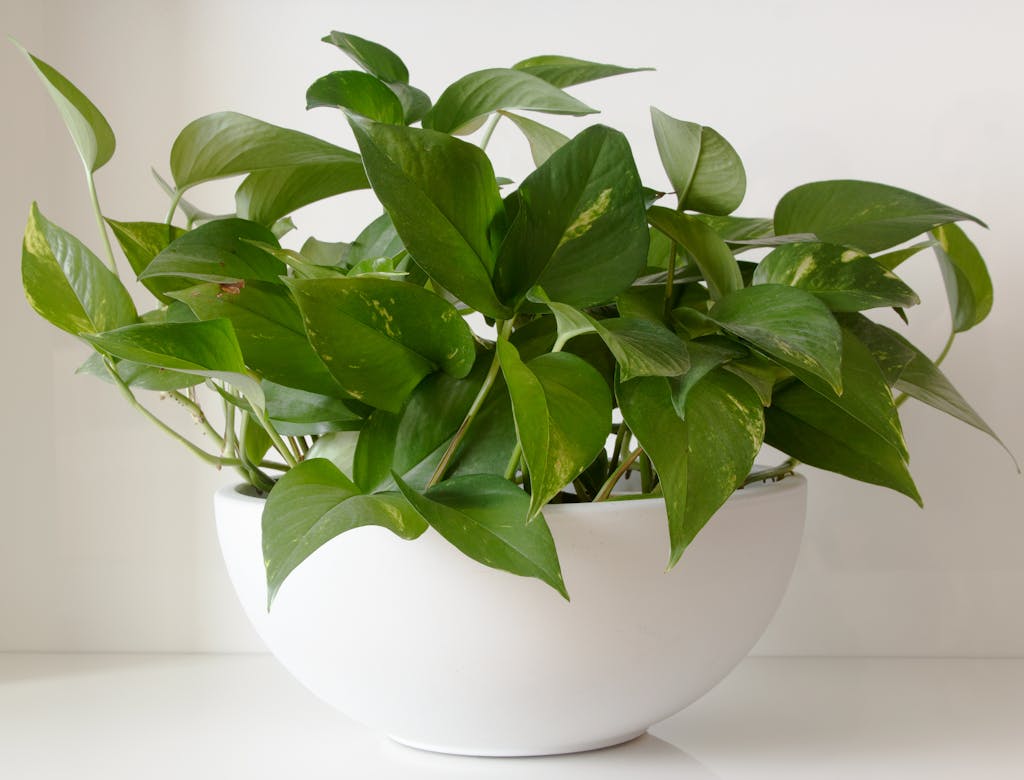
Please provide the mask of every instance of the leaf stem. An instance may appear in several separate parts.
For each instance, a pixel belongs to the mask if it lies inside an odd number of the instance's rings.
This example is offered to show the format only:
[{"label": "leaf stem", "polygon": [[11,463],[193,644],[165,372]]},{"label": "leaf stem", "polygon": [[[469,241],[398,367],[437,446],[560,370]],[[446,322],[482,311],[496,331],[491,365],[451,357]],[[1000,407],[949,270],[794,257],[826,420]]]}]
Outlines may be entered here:
[{"label": "leaf stem", "polygon": [[298,465],[298,461],[294,456],[288,446],[273,427],[266,415],[262,413],[257,413],[256,418],[260,424],[267,432],[274,446],[282,456],[289,467],[293,468]]},{"label": "leaf stem", "polygon": [[93,174],[90,170],[86,169],[86,176],[91,200],[94,213],[98,227],[104,242],[108,266],[115,276],[119,278],[119,272],[115,260],[106,225],[102,213],[99,202]]},{"label": "leaf stem", "polygon": [[515,476],[519,466],[520,461],[522,457],[522,448],[521,443],[517,439],[515,447],[509,460],[504,474],[504,478],[511,481]]},{"label": "leaf stem", "polygon": [[664,312],[666,319],[670,318],[672,307],[672,303],[674,279],[675,269],[678,249],[677,245],[673,240],[669,253],[665,292],[665,297]]},{"label": "leaf stem", "polygon": [[481,150],[486,150],[497,124],[501,117],[501,112],[496,112],[491,118],[481,140],[480,147]]},{"label": "leaf stem", "polygon": [[779,480],[794,473],[794,469],[800,462],[794,458],[789,458],[777,466],[757,471],[751,472],[744,481],[741,487],[757,482],[761,482],[770,480],[775,481]]},{"label": "leaf stem", "polygon": [[607,499],[615,485],[632,465],[640,456],[644,452],[643,447],[638,447],[629,453],[623,461],[608,478],[595,496],[594,501],[602,501]]},{"label": "leaf stem", "polygon": [[180,201],[183,195],[182,191],[175,189],[172,198],[168,213],[165,222],[167,225],[171,225]]},{"label": "leaf stem", "polygon": [[199,424],[221,450],[223,454],[225,447],[225,440],[213,427],[209,422],[204,412],[199,404],[178,391],[173,390],[168,393],[168,395],[189,411],[193,417],[197,424]]}]

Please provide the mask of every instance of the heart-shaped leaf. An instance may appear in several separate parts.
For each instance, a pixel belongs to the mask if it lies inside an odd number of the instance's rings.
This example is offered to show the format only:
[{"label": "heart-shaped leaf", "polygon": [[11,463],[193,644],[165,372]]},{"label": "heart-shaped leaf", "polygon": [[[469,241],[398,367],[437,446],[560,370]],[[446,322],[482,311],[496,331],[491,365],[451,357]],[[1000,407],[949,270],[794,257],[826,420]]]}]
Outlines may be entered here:
[{"label": "heart-shaped leaf", "polygon": [[[118,222],[107,218],[107,223],[111,228],[133,271],[138,277],[147,269],[152,260],[172,242],[185,233],[183,229],[163,223],[139,222]],[[163,303],[168,304],[173,300],[165,293],[192,285],[192,280],[169,277],[157,277],[141,280],[145,287]]]},{"label": "heart-shaped leaf", "polygon": [[336,195],[369,187],[361,158],[356,154],[339,148],[334,159],[302,165],[261,170],[249,174],[239,186],[235,194],[236,212],[239,217],[269,226],[302,207]]},{"label": "heart-shaped leaf", "polygon": [[593,62],[560,55],[540,55],[523,60],[513,65],[513,69],[533,75],[557,87],[562,88],[614,76],[637,72],[655,70],[649,67],[632,68]]},{"label": "heart-shaped leaf", "polygon": [[409,78],[408,69],[400,58],[392,51],[383,45],[346,33],[333,31],[321,40],[340,49],[367,72],[386,82],[408,83]]},{"label": "heart-shaped leaf", "polygon": [[962,332],[970,329],[985,319],[991,310],[993,301],[993,286],[985,262],[976,247],[958,225],[948,224],[935,229],[932,233],[937,242],[934,248],[944,280],[950,305],[954,332]]},{"label": "heart-shaped leaf", "polygon": [[307,109],[318,107],[341,108],[372,120],[390,124],[404,124],[405,109],[395,92],[379,79],[372,75],[359,71],[335,71],[320,78],[307,89],[306,95]]},{"label": "heart-shaped leaf", "polygon": [[286,266],[273,255],[253,244],[255,242],[277,246],[277,240],[269,229],[252,221],[230,218],[206,223],[174,240],[152,260],[139,277],[144,280],[162,277],[176,277],[236,286],[241,282],[256,281],[280,283],[280,277],[286,273]]},{"label": "heart-shaped leaf", "polygon": [[693,259],[707,283],[712,297],[715,301],[743,287],[743,282],[738,263],[726,244],[715,232],[696,217],[662,207],[652,206],[647,212],[649,223],[682,247]]},{"label": "heart-shaped leaf", "polygon": [[499,111],[501,115],[506,117],[516,125],[528,141],[535,166],[540,166],[556,151],[566,144],[570,139],[561,133],[551,128],[527,118],[507,111]]}]

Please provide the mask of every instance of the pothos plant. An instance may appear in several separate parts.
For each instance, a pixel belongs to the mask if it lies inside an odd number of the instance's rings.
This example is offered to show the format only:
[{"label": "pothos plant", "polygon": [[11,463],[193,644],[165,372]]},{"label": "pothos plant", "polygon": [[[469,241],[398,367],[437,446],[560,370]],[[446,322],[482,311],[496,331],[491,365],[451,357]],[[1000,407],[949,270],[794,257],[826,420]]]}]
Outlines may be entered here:
[{"label": "pothos plant", "polygon": [[[131,405],[211,465],[236,468],[253,490],[268,494],[262,522],[269,602],[293,569],[325,542],[357,526],[380,525],[409,540],[431,527],[465,554],[491,567],[538,578],[568,597],[543,509],[548,502],[617,500],[612,488],[633,470],[642,497],[662,496],[667,510],[670,567],[731,493],[751,481],[783,477],[799,461],[901,492],[918,502],[897,409],[910,396],[996,436],[938,368],[949,347],[934,362],[896,330],[864,316],[866,309],[893,309],[902,319],[919,298],[894,272],[926,248],[937,258],[949,296],[953,337],[983,321],[992,306],[992,285],[980,252],[956,223],[981,220],[933,200],[883,184],[849,180],[807,183],[783,195],[770,218],[733,217],[747,186],[735,149],[715,130],[652,109],[653,134],[672,193],[645,187],[624,134],[598,123],[570,138],[515,111],[581,116],[597,113],[565,90],[573,85],[640,70],[552,55],[466,74],[435,99],[410,84],[406,64],[388,48],[338,31],[324,38],[361,68],[330,73],[309,86],[306,106],[342,109],[359,152],[230,111],[201,117],[180,131],[170,154],[169,210],[164,221],[115,221],[101,212],[93,176],[114,154],[115,136],[97,107],[55,69],[26,52],[63,116],[83,161],[107,264],[33,205],[24,239],[22,270],[27,299],[39,314],[93,349],[80,371],[109,380]],[[349,244],[309,238],[296,250],[281,245],[294,211],[317,200],[371,187],[384,211]],[[522,130],[537,167],[518,184],[496,177],[484,148],[501,120]],[[232,214],[205,214],[183,196],[203,182],[242,175]],[[198,445],[136,398],[154,390],[190,411],[206,438]],[[120,279],[109,233],[121,248],[127,268],[157,300],[141,314]],[[776,469],[751,470],[764,441],[792,457]],[[222,428],[206,417],[210,402],[223,406]],[[466,324],[471,313],[482,314],[490,330]],[[483,128],[478,145],[461,139]]]}]

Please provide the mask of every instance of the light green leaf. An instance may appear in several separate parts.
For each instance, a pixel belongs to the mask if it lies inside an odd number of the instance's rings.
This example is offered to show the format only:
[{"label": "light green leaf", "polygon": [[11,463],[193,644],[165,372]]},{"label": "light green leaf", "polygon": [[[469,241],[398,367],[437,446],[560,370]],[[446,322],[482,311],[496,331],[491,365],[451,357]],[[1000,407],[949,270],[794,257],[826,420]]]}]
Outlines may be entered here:
[{"label": "light green leaf", "polygon": [[359,234],[351,244],[346,259],[347,265],[353,265],[363,260],[370,260],[383,257],[390,258],[395,257],[404,247],[393,222],[389,214],[384,213],[366,226]]},{"label": "light green leaf", "polygon": [[256,281],[280,283],[280,277],[286,273],[286,266],[278,259],[251,242],[259,242],[276,248],[277,240],[269,229],[254,222],[231,218],[206,223],[174,240],[152,260],[139,277],[144,280],[165,277],[178,277],[235,286],[241,282]]},{"label": "light green leaf", "polygon": [[630,68],[587,61],[561,55],[540,55],[523,60],[513,65],[513,69],[535,76],[557,87],[562,88],[618,75],[644,71],[654,71],[651,67]]},{"label": "light green leaf", "polygon": [[[185,233],[183,229],[163,223],[139,222],[126,223],[107,219],[107,223],[111,228],[133,271],[138,276],[143,273],[155,257],[171,243]],[[166,295],[167,292],[189,286],[194,282],[188,279],[176,279],[172,277],[158,277],[141,280],[144,286],[163,303],[168,304],[172,299]]]},{"label": "light green leaf", "polygon": [[992,307],[993,299],[993,287],[985,262],[976,247],[959,226],[948,224],[935,229],[932,233],[937,242],[934,248],[944,280],[950,305],[954,332],[963,332],[975,326],[987,317]]},{"label": "light green leaf", "polygon": [[353,120],[352,126],[362,152],[368,176],[376,194],[388,212],[402,241],[419,266],[435,281],[472,307],[489,316],[506,319],[510,312],[496,299],[491,280],[495,260],[497,236],[495,232],[503,219],[504,211],[490,161],[479,148],[436,132]]},{"label": "light green leaf", "polygon": [[736,260],[726,244],[715,232],[696,217],[662,207],[654,206],[647,211],[648,219],[652,225],[682,247],[693,259],[707,282],[712,298],[716,300],[743,287],[742,277]]},{"label": "light green leaf", "polygon": [[344,389],[356,399],[375,407],[397,412],[414,387],[427,375],[438,369],[458,378],[469,374],[475,360],[475,342],[471,331],[454,307],[438,295],[412,284],[363,276],[326,279],[288,280],[298,302],[310,342],[327,367]]},{"label": "light green leaf", "polygon": [[[127,360],[116,361],[115,367],[118,375],[127,386],[135,388],[163,392],[191,387],[203,382],[203,378],[188,374],[157,368]],[[108,383],[113,383],[102,355],[94,351],[87,360],[76,370],[76,374],[88,375],[96,377]]]},{"label": "light green leaf", "polygon": [[741,244],[745,242],[757,242],[761,240],[775,238],[773,220],[769,218],[757,218],[700,214],[696,217],[717,233],[728,244],[732,243]]},{"label": "light green leaf", "polygon": [[530,518],[536,516],[545,504],[585,469],[603,447],[611,428],[611,397],[606,383],[599,373],[583,359],[565,352],[544,354],[525,364],[511,343],[500,339],[497,347],[503,374],[509,389],[516,429],[531,478]]},{"label": "light green leaf", "polygon": [[649,242],[639,178],[627,140],[617,131],[598,125],[581,132],[523,181],[518,190],[519,209],[499,252],[494,281],[504,300],[518,305],[533,286],[540,285],[551,299],[581,308],[608,301],[628,287],[644,268]]},{"label": "light green leaf", "polygon": [[717,303],[710,312],[710,317],[729,333],[748,342],[789,368],[802,370],[822,379],[838,393],[842,392],[840,361],[842,342],[839,326],[825,305],[810,293],[783,285],[766,284],[734,291]]},{"label": "light green leaf", "polygon": [[45,218],[33,202],[24,235],[21,267],[24,290],[29,303],[37,313],[57,327],[74,335],[110,330],[137,321],[137,312],[129,294],[117,277],[77,238]]},{"label": "light green leaf", "polygon": [[238,343],[230,322],[225,319],[191,323],[162,323],[130,325],[94,335],[82,334],[84,338],[100,350],[116,358],[132,361],[155,367],[221,380],[234,386],[254,408],[261,411],[266,406],[260,383],[247,372]]},{"label": "light green leaf", "polygon": [[340,268],[348,265],[348,257],[352,244],[344,242],[331,242],[321,241],[311,236],[303,244],[300,250],[301,257],[310,264],[333,268]]},{"label": "light green leaf", "polygon": [[753,276],[753,284],[783,284],[806,290],[821,299],[831,310],[847,312],[880,307],[905,307],[920,303],[918,296],[894,274],[870,257],[856,250],[835,245],[818,243],[806,244],[800,243],[778,247],[769,253],[758,265]]},{"label": "light green leaf", "polygon": [[383,45],[346,33],[333,31],[321,40],[336,46],[367,72],[386,82],[408,83],[409,78],[408,69],[400,58],[392,51]]},{"label": "light green leaf", "polygon": [[893,271],[907,260],[922,251],[935,245],[935,241],[929,237],[929,239],[900,249],[890,251],[884,254],[875,256],[875,260],[886,269]]},{"label": "light green leaf", "polygon": [[468,74],[447,87],[423,121],[423,127],[445,133],[457,133],[481,118],[498,109],[523,109],[555,114],[584,115],[597,112],[562,90],[531,74],[513,69],[493,68]]},{"label": "light green leaf", "polygon": [[395,92],[379,79],[372,75],[359,71],[335,71],[318,79],[307,90],[306,95],[307,109],[318,107],[341,108],[372,120],[390,124],[403,124],[405,119],[405,109]]},{"label": "light green leaf", "polygon": [[281,477],[268,497],[262,518],[263,553],[266,567],[269,610],[282,584],[292,571],[324,544],[343,533],[352,529],[371,525],[382,526],[403,539],[416,539],[428,526],[399,494],[361,495],[358,489],[334,464],[325,459],[317,458],[304,461]]},{"label": "light green leaf", "polygon": [[528,141],[535,166],[540,166],[556,151],[567,143],[570,139],[561,133],[553,129],[525,117],[506,111],[498,111],[501,115],[506,117],[516,125]]},{"label": "light green leaf", "polygon": [[471,475],[451,479],[437,485],[421,495],[395,477],[404,496],[423,518],[447,540],[469,557],[487,566],[522,576],[534,577],[551,586],[568,601],[568,595],[562,577],[553,539],[543,516],[538,515],[528,523],[529,497],[518,487],[503,478],[491,475]]},{"label": "light green leaf", "polygon": [[74,85],[53,67],[30,53],[15,41],[15,46],[22,52],[37,72],[58,109],[88,172],[95,172],[111,159],[116,145],[114,134],[109,124],[97,107]]},{"label": "light green leaf", "polygon": [[776,234],[814,233],[821,242],[856,247],[867,253],[873,253],[894,246],[939,226],[958,221],[969,220],[985,225],[975,217],[909,191],[877,183],[852,180],[833,180],[804,184],[788,192],[778,203],[774,218]]},{"label": "light green leaf", "polygon": [[663,166],[676,193],[680,210],[687,209],[714,215],[728,215],[741,204],[746,189],[746,176],[741,160],[729,142],[711,128],[676,119],[652,107],[651,112],[655,138]]},{"label": "light green leaf", "polygon": [[369,184],[359,155],[339,148],[333,160],[301,165],[261,170],[249,174],[241,183],[235,194],[236,211],[239,217],[270,226],[283,217],[309,204],[347,192],[368,188]]},{"label": "light green leaf", "polygon": [[365,420],[351,403],[335,395],[329,396],[306,391],[264,380],[262,384],[266,400],[267,415],[279,433],[290,436],[319,435],[332,432],[358,430],[363,426]]}]

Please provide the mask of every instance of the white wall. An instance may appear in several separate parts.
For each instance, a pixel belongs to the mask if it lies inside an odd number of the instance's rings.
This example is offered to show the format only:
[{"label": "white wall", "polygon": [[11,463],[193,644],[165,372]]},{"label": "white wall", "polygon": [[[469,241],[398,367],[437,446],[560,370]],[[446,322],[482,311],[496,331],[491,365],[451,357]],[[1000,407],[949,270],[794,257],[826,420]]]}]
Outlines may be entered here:
[{"label": "white wall", "polygon": [[[794,184],[813,179],[851,177],[881,180],[930,195],[986,218],[992,230],[971,232],[990,262],[997,290],[995,312],[982,327],[962,337],[947,364],[950,376],[1018,454],[1024,455],[1024,424],[1021,413],[1024,272],[1017,246],[1024,118],[1019,36],[1024,10],[1001,0],[921,2],[611,2],[300,2],[38,0],[0,8],[0,28],[71,76],[103,109],[119,137],[118,155],[97,177],[105,211],[117,219],[161,219],[166,202],[149,181],[148,166],[164,169],[173,135],[190,119],[215,110],[234,109],[350,144],[339,114],[303,111],[303,90],[315,77],[347,63],[317,38],[334,28],[386,42],[407,60],[416,83],[434,93],[462,73],[543,53],[561,53],[624,64],[654,65],[659,72],[578,87],[578,96],[606,109],[604,120],[629,132],[647,182],[664,184],[647,124],[648,105],[719,128],[743,155],[751,183],[742,214],[769,214],[776,199]],[[0,488],[0,650],[227,650],[256,648],[220,570],[210,510],[210,489],[230,477],[211,472],[124,407],[111,389],[94,379],[70,376],[86,350],[37,319],[22,299],[18,267],[20,233],[33,198],[48,216],[96,246],[96,235],[75,152],[43,90],[12,48],[1,46],[0,65],[4,99],[0,232],[6,251],[0,294],[2,358]],[[910,403],[903,418],[925,510],[892,493],[813,472],[806,542],[790,594],[758,650],[786,654],[1024,655],[1024,482],[998,448],[978,433]],[[920,257],[908,278],[929,303],[914,313],[916,339],[937,353],[948,326],[941,283],[932,262]],[[299,224],[324,238],[347,239],[374,213],[366,197],[350,196],[309,210]],[[503,127],[492,143],[499,173],[522,175],[527,160],[523,143]],[[216,186],[198,195],[212,209],[230,190]]]}]

